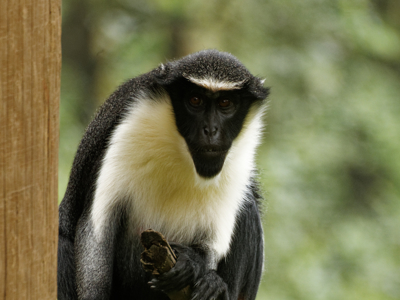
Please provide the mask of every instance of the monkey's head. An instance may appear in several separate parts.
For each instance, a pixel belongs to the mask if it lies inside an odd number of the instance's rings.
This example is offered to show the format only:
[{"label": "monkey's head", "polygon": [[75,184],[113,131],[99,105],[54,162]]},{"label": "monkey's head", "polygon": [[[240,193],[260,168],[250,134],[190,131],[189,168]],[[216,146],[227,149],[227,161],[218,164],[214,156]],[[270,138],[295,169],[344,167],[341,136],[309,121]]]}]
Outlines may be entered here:
[{"label": "monkey's head", "polygon": [[247,115],[252,106],[261,106],[263,101],[267,97],[269,90],[263,87],[260,79],[254,76],[231,54],[219,52],[215,50],[206,50],[185,57],[181,60],[170,62],[156,69],[158,83],[170,94],[177,127],[179,132],[185,140],[193,160],[197,172],[201,177],[210,178],[216,176],[222,169],[226,157],[235,139],[241,131]]}]

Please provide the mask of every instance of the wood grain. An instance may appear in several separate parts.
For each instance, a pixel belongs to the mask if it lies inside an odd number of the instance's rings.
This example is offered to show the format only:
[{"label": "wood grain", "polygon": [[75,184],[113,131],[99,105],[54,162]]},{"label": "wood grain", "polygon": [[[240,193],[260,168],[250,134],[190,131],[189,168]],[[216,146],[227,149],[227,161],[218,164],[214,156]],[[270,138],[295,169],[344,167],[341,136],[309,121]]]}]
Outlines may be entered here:
[{"label": "wood grain", "polygon": [[58,162],[58,123],[61,59],[61,0],[0,0],[0,188],[0,299],[56,299],[56,256],[58,225],[57,184]]}]

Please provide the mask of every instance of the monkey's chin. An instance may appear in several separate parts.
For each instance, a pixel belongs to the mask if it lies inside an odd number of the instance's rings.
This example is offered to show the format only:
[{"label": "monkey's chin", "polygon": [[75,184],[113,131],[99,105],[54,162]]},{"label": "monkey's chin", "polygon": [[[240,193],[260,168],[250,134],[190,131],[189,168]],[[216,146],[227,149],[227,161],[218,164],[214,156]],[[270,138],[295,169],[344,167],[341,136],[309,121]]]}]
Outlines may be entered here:
[{"label": "monkey's chin", "polygon": [[219,174],[222,170],[227,153],[227,151],[214,151],[210,152],[196,152],[192,153],[193,161],[197,172],[201,177],[206,178],[212,178]]}]

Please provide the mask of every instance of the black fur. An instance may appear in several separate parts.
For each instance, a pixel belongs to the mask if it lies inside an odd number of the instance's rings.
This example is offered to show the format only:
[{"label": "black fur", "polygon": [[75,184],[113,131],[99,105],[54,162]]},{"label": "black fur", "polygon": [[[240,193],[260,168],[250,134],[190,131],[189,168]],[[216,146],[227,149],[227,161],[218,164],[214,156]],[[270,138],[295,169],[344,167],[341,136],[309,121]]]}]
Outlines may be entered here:
[{"label": "black fur", "polygon": [[[263,88],[258,78],[252,76],[242,64],[231,55],[212,50],[197,53],[167,64],[125,83],[104,103],[87,129],[78,149],[72,168],[67,190],[59,209],[58,286],[58,299],[168,299],[161,290],[178,289],[189,284],[193,287],[193,296],[200,300],[212,299],[219,296],[223,299],[255,299],[261,275],[263,256],[262,230],[258,206],[260,198],[254,179],[250,181],[248,200],[237,216],[236,225],[229,252],[218,264],[217,270],[211,270],[207,268],[208,252],[200,245],[172,245],[178,254],[178,263],[170,272],[158,278],[153,278],[143,272],[139,260],[142,247],[137,236],[133,236],[127,227],[127,207],[117,207],[100,240],[94,237],[90,216],[90,211],[93,201],[94,187],[111,134],[117,128],[131,104],[140,91],[153,96],[165,89],[171,97],[178,130],[185,139],[191,152],[198,174],[204,177],[213,177],[222,169],[226,153],[235,137],[239,134],[245,117],[251,104],[263,100],[268,94],[268,89]],[[188,77],[204,78],[211,75],[216,79],[244,83],[240,90],[212,93],[189,82]],[[192,108],[181,104],[194,94],[203,97],[207,104],[200,113],[195,111],[189,118],[188,113]],[[223,110],[215,105],[215,100],[229,98],[234,105],[234,110]],[[208,132],[218,127],[219,132],[212,136]],[[200,118],[208,118],[212,118],[203,125]],[[212,148],[213,153],[204,153],[207,148]]]}]

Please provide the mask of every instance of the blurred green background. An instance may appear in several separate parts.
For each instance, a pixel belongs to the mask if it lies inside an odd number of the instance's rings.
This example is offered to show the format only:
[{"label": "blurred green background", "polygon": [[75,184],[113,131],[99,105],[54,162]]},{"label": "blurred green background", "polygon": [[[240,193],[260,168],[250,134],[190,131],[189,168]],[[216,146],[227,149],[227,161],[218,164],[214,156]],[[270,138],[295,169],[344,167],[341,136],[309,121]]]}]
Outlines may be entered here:
[{"label": "blurred green background", "polygon": [[234,54],[255,74],[266,79],[266,85],[272,87],[263,145],[259,149],[258,161],[265,198],[264,213],[265,247],[265,272],[257,299],[277,300],[292,299],[370,300],[400,299],[400,0],[246,0],[220,0],[214,1],[192,0],[123,0],[115,1],[93,0],[63,0],[63,50],[59,194],[61,199],[65,190],[73,157],[80,139],[96,108],[124,81],[154,68],[161,63],[205,48],[214,48]]}]

